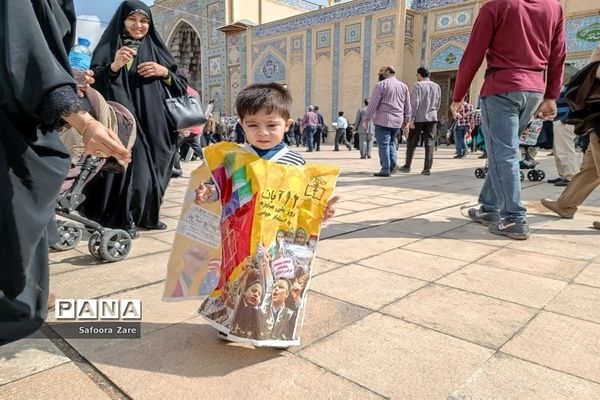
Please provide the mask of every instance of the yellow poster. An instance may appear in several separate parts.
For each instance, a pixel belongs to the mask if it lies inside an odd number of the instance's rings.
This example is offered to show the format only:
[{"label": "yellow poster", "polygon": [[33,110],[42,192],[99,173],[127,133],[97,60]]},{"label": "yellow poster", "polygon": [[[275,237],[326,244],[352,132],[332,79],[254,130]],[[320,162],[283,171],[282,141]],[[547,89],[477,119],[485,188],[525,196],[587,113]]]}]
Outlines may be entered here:
[{"label": "yellow poster", "polygon": [[[192,173],[169,263],[164,298],[169,300],[203,298],[210,294],[201,307],[201,313],[207,321],[234,341],[248,342],[258,346],[273,346],[284,347],[299,344],[299,332],[322,221],[327,203],[333,192],[339,171],[337,167],[319,164],[301,166],[287,165],[261,159],[250,148],[225,142],[205,148],[206,168],[200,168]],[[214,186],[218,194],[217,202],[196,204],[194,191],[201,181]]]}]

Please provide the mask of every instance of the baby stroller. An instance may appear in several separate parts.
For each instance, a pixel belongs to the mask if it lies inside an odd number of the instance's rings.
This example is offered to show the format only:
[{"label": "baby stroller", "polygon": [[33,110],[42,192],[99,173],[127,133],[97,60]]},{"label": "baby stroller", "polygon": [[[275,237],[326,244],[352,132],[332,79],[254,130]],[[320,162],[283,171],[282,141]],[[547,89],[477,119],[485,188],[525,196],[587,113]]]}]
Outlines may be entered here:
[{"label": "baby stroller", "polygon": [[[522,158],[519,163],[520,173],[520,180],[523,181],[525,177],[523,170],[528,170],[527,175],[528,180],[533,181],[540,181],[546,178],[545,172],[540,169],[536,169],[538,162],[534,159],[537,152],[536,147],[538,139],[542,130],[543,120],[539,119],[534,119],[529,122],[526,128],[522,133],[519,139],[519,145]],[[475,169],[475,177],[482,179],[486,177],[488,170],[488,163],[486,159],[486,163],[484,167]],[[483,141],[483,135],[481,134],[477,136],[478,141],[477,145],[480,146],[479,140]],[[485,143],[481,144],[481,148],[485,149]],[[483,125],[479,129],[484,130]]]},{"label": "baby stroller", "polygon": [[[64,219],[58,220],[59,241],[52,246],[53,250],[64,251],[75,248],[83,237],[84,229],[90,233],[88,244],[88,249],[91,255],[98,260],[113,262],[123,260],[129,254],[132,244],[132,240],[129,234],[124,230],[106,228],[99,224],[80,215],[75,209],[85,201],[85,196],[82,192],[85,186],[97,173],[101,169],[114,172],[125,172],[126,165],[120,164],[115,158],[101,158],[94,155],[83,154],[84,145],[81,136],[72,127],[67,127],[60,132],[60,136],[71,156],[72,166],[65,181],[62,185],[56,208],[56,215]],[[110,129],[116,133],[129,151],[135,142],[136,134],[136,122],[132,114],[121,104],[105,100],[98,92],[91,88],[86,91],[86,98],[90,105],[92,115]]]}]

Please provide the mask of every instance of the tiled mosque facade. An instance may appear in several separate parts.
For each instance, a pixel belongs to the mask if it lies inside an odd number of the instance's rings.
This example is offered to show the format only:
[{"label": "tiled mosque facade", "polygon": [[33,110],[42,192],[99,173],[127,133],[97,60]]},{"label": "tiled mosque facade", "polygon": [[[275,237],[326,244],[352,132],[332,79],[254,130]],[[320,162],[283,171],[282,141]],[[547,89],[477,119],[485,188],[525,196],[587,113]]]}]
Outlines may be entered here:
[{"label": "tiled mosque facade", "polygon": [[[240,88],[250,83],[275,81],[286,84],[294,98],[293,116],[301,116],[307,104],[318,104],[326,119],[331,121],[341,109],[352,118],[376,81],[379,68],[385,65],[396,65],[398,77],[410,85],[415,82],[415,71],[420,66],[427,66],[432,72],[432,78],[442,85],[445,103],[441,116],[445,116],[457,69],[469,38],[472,25],[482,1],[468,0],[414,0],[408,4],[406,0],[356,0],[322,8],[300,0],[156,0],[153,12],[160,31],[182,66],[190,71],[192,83],[202,91],[204,98],[215,99],[216,108],[224,116],[233,114],[233,101]],[[593,48],[600,44],[600,16],[596,7],[586,0],[562,0],[567,19],[568,62],[577,67],[585,63]],[[471,97],[475,100],[484,76],[480,70],[471,89]],[[260,13],[256,13],[253,7],[259,7]],[[258,19],[264,23],[255,25]]]}]

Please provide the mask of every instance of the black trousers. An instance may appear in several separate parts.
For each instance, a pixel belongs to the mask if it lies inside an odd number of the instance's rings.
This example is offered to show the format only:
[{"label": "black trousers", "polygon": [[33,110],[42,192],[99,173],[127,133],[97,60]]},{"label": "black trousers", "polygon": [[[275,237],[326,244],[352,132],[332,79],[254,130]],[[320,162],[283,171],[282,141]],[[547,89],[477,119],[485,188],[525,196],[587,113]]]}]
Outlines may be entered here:
[{"label": "black trousers", "polygon": [[317,127],[313,136],[313,141],[317,151],[320,151],[321,136],[322,132],[322,128],[321,127]]},{"label": "black trousers", "polygon": [[425,151],[424,170],[430,170],[432,166],[435,142],[435,136],[437,121],[432,121],[430,122],[414,122],[415,128],[409,130],[407,141],[406,161],[405,166],[410,168],[414,154],[414,152],[421,138],[423,139]]}]

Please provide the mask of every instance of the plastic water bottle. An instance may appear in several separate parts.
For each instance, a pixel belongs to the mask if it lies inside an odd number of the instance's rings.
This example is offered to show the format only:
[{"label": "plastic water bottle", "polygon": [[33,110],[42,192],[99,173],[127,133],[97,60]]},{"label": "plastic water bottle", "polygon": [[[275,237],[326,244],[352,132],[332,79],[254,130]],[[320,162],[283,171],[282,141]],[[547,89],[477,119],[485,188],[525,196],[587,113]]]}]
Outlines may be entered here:
[{"label": "plastic water bottle", "polygon": [[86,72],[90,68],[92,53],[89,47],[91,42],[85,38],[79,37],[77,44],[73,46],[69,54],[69,60],[71,67],[73,76],[75,77],[78,87],[84,87],[86,84]]}]

